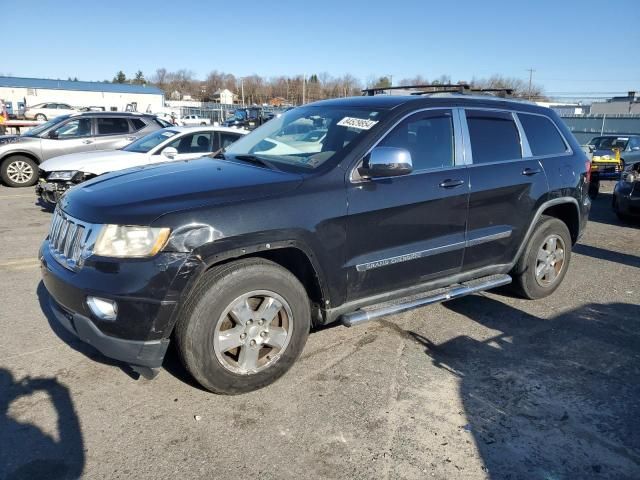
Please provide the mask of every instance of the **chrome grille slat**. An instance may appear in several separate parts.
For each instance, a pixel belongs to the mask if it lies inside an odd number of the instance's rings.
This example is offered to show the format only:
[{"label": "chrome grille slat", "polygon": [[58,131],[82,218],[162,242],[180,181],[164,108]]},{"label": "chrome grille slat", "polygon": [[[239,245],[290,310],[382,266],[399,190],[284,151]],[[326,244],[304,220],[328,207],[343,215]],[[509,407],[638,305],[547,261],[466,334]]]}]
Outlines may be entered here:
[{"label": "chrome grille slat", "polygon": [[52,253],[55,259],[62,265],[71,270],[75,270],[79,267],[84,247],[92,233],[92,225],[79,221],[68,216],[57,208],[53,216],[48,238]]}]

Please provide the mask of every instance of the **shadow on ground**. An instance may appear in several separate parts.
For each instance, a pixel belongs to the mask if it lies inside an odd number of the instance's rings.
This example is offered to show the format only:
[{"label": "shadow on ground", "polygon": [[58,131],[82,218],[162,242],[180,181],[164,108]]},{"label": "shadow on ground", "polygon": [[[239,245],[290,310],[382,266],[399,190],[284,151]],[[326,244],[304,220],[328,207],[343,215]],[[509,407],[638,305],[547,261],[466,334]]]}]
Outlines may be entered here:
[{"label": "shadow on ground", "polygon": [[[54,378],[27,378],[17,381],[8,370],[0,368],[0,478],[8,480],[34,480],[43,479],[52,480],[81,478],[85,462],[84,445],[79,422],[68,389]],[[30,409],[40,402],[28,397],[41,392],[47,395],[57,415],[57,439],[46,433],[35,425],[15,419],[24,415],[28,417]],[[27,400],[20,403],[10,410],[11,404],[23,397]]]},{"label": "shadow on ground", "polygon": [[460,393],[468,423],[467,428],[473,436],[491,479],[556,479],[597,478],[638,479],[640,473],[640,305],[616,303],[610,304],[590,304],[582,308],[563,313],[549,320],[535,317],[487,296],[473,296],[445,303],[446,307],[497,332],[492,338],[481,341],[463,335],[437,345],[418,333],[407,333],[422,344],[435,365],[460,377]]}]

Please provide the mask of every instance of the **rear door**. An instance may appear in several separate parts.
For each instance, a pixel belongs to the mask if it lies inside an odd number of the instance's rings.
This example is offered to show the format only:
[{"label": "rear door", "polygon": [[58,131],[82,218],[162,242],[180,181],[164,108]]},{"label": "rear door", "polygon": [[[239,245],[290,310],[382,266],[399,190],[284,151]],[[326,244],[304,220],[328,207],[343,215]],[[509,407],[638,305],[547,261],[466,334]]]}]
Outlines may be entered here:
[{"label": "rear door", "polygon": [[532,157],[526,138],[522,133],[517,117],[512,112],[499,110],[467,108],[463,117],[470,142],[470,159],[473,163],[468,167],[470,178],[470,192],[466,249],[463,267],[464,271],[510,263],[528,228],[538,204],[548,191],[546,176],[539,160]]},{"label": "rear door", "polygon": [[459,272],[463,261],[469,185],[467,169],[464,165],[461,143],[453,125],[459,125],[458,111],[454,109],[429,109],[411,115],[399,123],[379,142],[378,146],[406,148],[412,154],[413,172],[409,175],[358,181],[353,179],[347,185],[348,197],[347,242],[348,298],[352,300],[394,289],[399,289],[427,281],[436,277]]},{"label": "rear door", "polygon": [[134,132],[131,132],[131,128],[128,121],[128,118],[124,117],[109,116],[107,117],[96,117],[96,127],[95,146],[96,150],[113,150],[121,148],[127,145],[136,139]]},{"label": "rear door", "polygon": [[92,118],[88,117],[72,117],[64,122],[54,129],[41,139],[42,156],[43,160],[62,155],[79,152],[90,151],[95,150],[94,138],[92,131]]}]

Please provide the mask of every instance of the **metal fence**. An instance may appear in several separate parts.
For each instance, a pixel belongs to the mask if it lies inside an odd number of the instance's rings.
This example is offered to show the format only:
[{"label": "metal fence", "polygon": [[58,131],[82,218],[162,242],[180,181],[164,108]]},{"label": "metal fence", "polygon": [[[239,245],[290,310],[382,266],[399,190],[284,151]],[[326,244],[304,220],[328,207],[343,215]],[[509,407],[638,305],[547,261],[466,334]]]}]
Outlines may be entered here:
[{"label": "metal fence", "polygon": [[[203,103],[197,107],[187,106],[175,107],[180,110],[180,116],[191,115],[197,115],[203,118],[210,119],[212,123],[215,122],[222,122],[228,118],[236,110],[242,108],[242,106],[238,104]],[[269,107],[265,106],[260,108],[266,113],[279,111],[279,109],[275,107]]]},{"label": "metal fence", "polygon": [[629,135],[640,134],[640,115],[598,115],[594,114],[584,115],[566,115],[560,115],[580,144],[585,145],[595,136],[611,134],[614,135]]}]

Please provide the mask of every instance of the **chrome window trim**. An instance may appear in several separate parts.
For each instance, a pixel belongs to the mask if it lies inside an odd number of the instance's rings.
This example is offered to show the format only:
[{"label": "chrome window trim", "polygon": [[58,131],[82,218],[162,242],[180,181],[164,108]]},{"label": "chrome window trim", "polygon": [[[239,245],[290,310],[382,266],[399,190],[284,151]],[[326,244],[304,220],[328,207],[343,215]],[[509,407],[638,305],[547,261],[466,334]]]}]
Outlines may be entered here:
[{"label": "chrome window trim", "polygon": [[461,109],[458,107],[428,107],[411,111],[399,119],[391,126],[383,134],[361,157],[352,168],[349,174],[349,182],[353,184],[367,183],[372,180],[360,178],[357,169],[363,164],[363,159],[399,125],[403,121],[411,116],[428,111],[445,110],[451,111],[452,115],[452,122],[454,138],[454,164],[447,167],[438,167],[416,170],[407,175],[400,177],[378,177],[379,179],[390,178],[400,178],[408,176],[441,171],[446,171],[464,167],[467,165],[464,162],[464,153],[459,150],[457,138],[459,134],[456,130],[457,125],[459,128],[459,117],[456,123],[456,110]]},{"label": "chrome window trim", "polygon": [[515,112],[511,112],[511,115],[518,131],[519,136],[520,140],[521,152],[522,158],[529,158],[533,156],[531,151],[530,146],[522,125],[517,114]]}]

